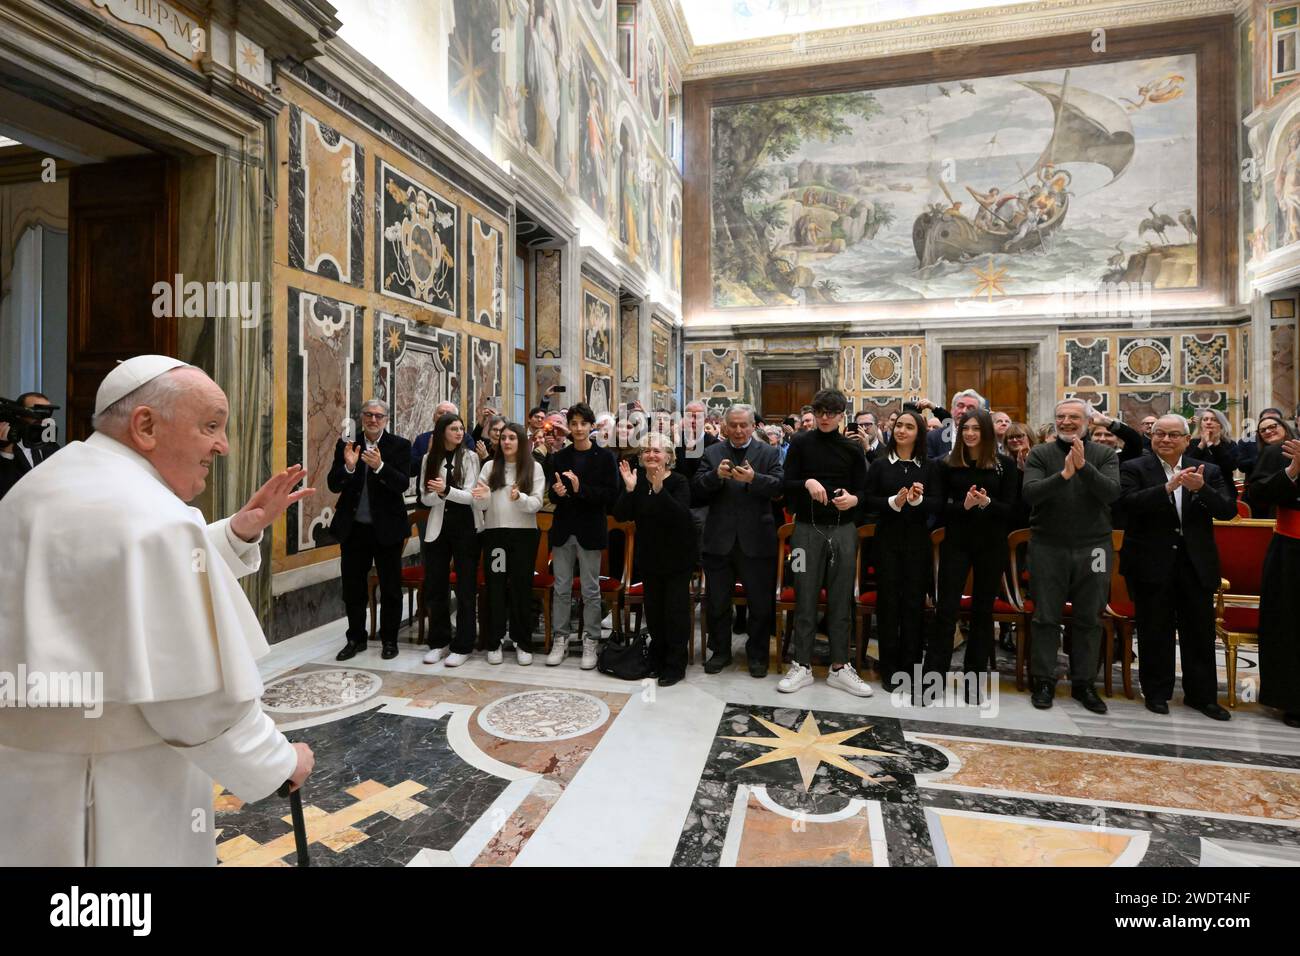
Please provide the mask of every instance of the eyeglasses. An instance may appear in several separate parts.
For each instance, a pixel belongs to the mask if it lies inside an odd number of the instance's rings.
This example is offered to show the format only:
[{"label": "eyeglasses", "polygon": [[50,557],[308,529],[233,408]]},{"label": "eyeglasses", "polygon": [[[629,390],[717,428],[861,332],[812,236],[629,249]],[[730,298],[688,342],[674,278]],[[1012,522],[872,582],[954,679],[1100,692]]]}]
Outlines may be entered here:
[{"label": "eyeglasses", "polygon": [[1258,433],[1262,435],[1270,434],[1280,430],[1280,426],[1273,424],[1262,425],[1258,430]]},{"label": "eyeglasses", "polygon": [[386,414],[378,412],[362,412],[362,418],[381,420],[386,418]]},{"label": "eyeglasses", "polygon": [[837,411],[831,411],[823,409],[820,410],[814,409],[812,414],[818,418],[834,418],[844,413]]},{"label": "eyeglasses", "polygon": [[1168,432],[1161,430],[1153,430],[1151,436],[1153,440],[1166,439],[1176,439],[1188,437],[1187,433],[1181,432]]}]

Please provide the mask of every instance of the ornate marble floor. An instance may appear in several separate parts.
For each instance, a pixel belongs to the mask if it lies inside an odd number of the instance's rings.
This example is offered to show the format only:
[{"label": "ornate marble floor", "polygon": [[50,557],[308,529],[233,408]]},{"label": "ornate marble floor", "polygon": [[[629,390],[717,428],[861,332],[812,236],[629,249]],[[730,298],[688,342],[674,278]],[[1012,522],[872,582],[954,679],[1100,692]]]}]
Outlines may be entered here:
[{"label": "ornate marble floor", "polygon": [[[697,665],[672,689],[630,684],[579,669],[576,656],[560,667],[487,664],[479,655],[457,670],[421,664],[422,649],[404,643],[399,658],[382,662],[376,645],[344,666],[333,663],[342,625],[331,625],[276,646],[264,664],[267,709],[291,738],[312,743],[317,769],[304,791],[313,865],[588,865],[1131,866],[1300,865],[1300,734],[1247,704],[1223,725],[1176,705],[1168,718],[1148,714],[1138,701],[1112,697],[1110,714],[1096,718],[1063,695],[1051,711],[1039,712],[1005,680],[992,707],[911,707],[881,694],[862,700],[818,683],[793,696],[778,693],[775,674],[757,681],[741,669],[707,677]],[[218,792],[218,855],[225,865],[292,865],[294,849],[286,802],[274,796],[251,806]]]}]

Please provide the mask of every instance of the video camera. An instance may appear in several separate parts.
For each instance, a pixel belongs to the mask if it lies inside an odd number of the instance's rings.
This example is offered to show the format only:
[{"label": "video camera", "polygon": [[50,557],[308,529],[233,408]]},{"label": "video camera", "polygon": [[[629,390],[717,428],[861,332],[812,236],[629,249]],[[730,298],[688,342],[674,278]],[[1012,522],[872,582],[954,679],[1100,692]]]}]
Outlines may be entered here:
[{"label": "video camera", "polygon": [[26,446],[31,447],[43,441],[44,422],[53,417],[54,412],[61,407],[56,405],[39,404],[28,407],[17,401],[0,397],[0,423],[9,423],[8,443],[20,441]]}]

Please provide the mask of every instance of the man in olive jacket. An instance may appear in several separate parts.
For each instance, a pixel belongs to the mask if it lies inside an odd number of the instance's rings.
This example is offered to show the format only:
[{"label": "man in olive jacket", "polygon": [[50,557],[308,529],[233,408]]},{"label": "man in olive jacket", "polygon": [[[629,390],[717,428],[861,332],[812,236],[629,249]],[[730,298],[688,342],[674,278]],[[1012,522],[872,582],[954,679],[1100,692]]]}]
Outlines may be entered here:
[{"label": "man in olive jacket", "polygon": [[1042,710],[1052,707],[1064,605],[1072,603],[1072,644],[1070,667],[1073,697],[1095,714],[1108,710],[1094,689],[1102,631],[1101,616],[1108,597],[1113,560],[1111,504],[1120,496],[1119,462],[1114,448],[1084,441],[1090,410],[1083,400],[1068,399],[1056,404],[1056,439],[1034,447],[1026,459],[1022,493],[1030,508],[1029,587],[1034,604],[1031,632],[1032,705]]}]

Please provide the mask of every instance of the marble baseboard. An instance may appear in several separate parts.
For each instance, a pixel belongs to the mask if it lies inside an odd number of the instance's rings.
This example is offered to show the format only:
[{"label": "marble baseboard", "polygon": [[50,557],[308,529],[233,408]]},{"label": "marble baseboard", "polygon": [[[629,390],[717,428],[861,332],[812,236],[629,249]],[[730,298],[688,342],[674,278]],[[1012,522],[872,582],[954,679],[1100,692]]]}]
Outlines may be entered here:
[{"label": "marble baseboard", "polygon": [[266,630],[268,643],[274,644],[346,616],[340,581],[336,578],[273,596],[270,627]]}]

